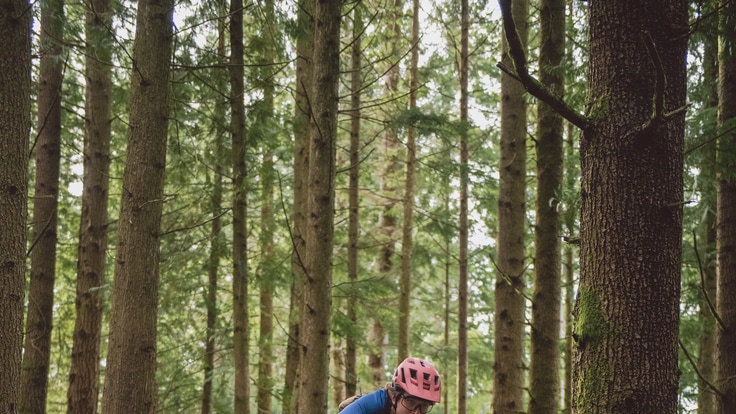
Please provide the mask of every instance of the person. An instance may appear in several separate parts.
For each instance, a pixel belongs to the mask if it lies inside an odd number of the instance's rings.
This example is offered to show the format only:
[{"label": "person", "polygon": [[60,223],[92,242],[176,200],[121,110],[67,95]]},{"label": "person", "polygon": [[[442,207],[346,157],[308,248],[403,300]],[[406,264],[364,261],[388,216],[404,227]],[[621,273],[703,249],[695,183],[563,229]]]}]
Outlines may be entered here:
[{"label": "person", "polygon": [[430,362],[417,358],[409,357],[400,363],[394,372],[393,379],[386,387],[360,397],[352,402],[339,412],[343,414],[425,414],[431,411],[434,404],[440,402],[441,390],[441,381],[439,373]]}]

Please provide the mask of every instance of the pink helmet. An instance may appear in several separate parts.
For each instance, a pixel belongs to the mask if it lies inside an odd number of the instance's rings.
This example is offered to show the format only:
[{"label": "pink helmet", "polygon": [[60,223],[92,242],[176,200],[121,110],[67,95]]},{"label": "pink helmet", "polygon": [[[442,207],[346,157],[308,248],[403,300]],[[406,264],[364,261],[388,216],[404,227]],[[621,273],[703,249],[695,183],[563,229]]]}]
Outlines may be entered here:
[{"label": "pink helmet", "polygon": [[412,396],[436,403],[440,402],[441,390],[441,385],[440,376],[438,372],[432,364],[426,361],[416,358],[409,357],[399,364],[395,372],[393,379],[393,386],[402,390]]}]

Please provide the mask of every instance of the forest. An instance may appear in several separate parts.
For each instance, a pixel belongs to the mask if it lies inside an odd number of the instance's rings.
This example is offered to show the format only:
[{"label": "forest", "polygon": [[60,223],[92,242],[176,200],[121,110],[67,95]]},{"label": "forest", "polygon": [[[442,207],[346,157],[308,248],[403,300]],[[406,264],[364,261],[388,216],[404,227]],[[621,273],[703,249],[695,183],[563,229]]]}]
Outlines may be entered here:
[{"label": "forest", "polygon": [[401,360],[411,356],[431,361],[441,374],[442,397],[432,413],[733,414],[736,408],[736,0],[109,0],[0,0],[0,381],[0,413],[230,413],[333,414],[343,399],[385,387]]}]

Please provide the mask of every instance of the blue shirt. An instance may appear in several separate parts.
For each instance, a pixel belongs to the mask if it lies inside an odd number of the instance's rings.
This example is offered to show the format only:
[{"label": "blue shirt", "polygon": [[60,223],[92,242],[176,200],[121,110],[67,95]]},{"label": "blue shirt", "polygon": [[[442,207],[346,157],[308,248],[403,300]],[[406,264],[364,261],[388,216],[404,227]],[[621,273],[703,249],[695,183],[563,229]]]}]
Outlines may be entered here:
[{"label": "blue shirt", "polygon": [[377,414],[390,413],[391,401],[385,388],[382,388],[361,397],[341,411],[340,414]]}]

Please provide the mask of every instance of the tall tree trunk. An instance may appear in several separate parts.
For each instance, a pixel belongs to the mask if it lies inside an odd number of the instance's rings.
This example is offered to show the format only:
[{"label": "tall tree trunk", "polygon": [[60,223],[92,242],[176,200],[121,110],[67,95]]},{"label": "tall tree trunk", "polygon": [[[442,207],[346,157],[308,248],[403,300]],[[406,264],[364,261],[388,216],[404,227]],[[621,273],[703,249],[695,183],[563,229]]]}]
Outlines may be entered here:
[{"label": "tall tree trunk", "polygon": [[[217,299],[219,267],[223,250],[221,222],[220,218],[222,206],[223,180],[223,168],[221,163],[224,158],[224,131],[216,131],[214,156],[215,160],[213,190],[211,201],[212,213],[210,251],[207,269],[208,275],[207,297],[206,301],[207,309],[207,323],[205,343],[204,366],[204,378],[201,413],[208,414],[212,411],[212,395],[214,376],[216,345],[215,337],[218,313],[218,303]],[[224,104],[217,103],[221,110],[216,113],[225,113]],[[225,35],[221,30],[220,34]]]},{"label": "tall tree trunk", "polygon": [[468,187],[469,175],[468,134],[469,123],[468,114],[468,91],[469,59],[468,54],[469,8],[468,0],[461,0],[461,39],[460,62],[460,122],[464,124],[460,137],[460,178],[459,235],[458,241],[459,249],[458,290],[458,324],[457,387],[457,409],[459,414],[467,414],[468,350],[468,215]]},{"label": "tall tree trunk", "polygon": [[312,112],[310,133],[306,241],[306,275],[300,332],[301,357],[300,372],[307,374],[300,377],[299,394],[299,411],[303,414],[321,414],[326,412],[329,369],[329,352],[332,270],[332,254],[334,231],[335,167],[339,73],[341,0],[326,0],[315,3],[314,14],[313,73],[310,98]]},{"label": "tall tree trunk", "polygon": [[575,346],[574,413],[615,413],[670,414],[677,411],[678,367],[678,337],[682,228],[684,107],[686,91],[687,5],[686,0],[641,2],[629,0],[590,3],[590,54],[588,118],[593,125],[582,132],[580,149],[582,177],[580,279],[576,306]]},{"label": "tall tree trunk", "polygon": [[[564,309],[565,313],[564,322],[565,335],[563,385],[563,406],[561,412],[565,414],[571,414],[572,410],[573,366],[572,362],[573,344],[573,318],[572,311],[574,303],[575,279],[575,270],[574,249],[571,241],[577,232],[576,226],[578,214],[578,209],[571,205],[565,207],[563,222],[568,243],[564,248],[564,291],[565,298]],[[577,166],[571,168],[573,157],[577,149],[574,126],[567,122],[565,148],[566,152],[564,156],[567,161],[564,173],[565,178],[565,192],[574,192],[579,174]]]},{"label": "tall tree trunk", "polygon": [[[361,4],[354,6],[353,15],[353,40],[351,58],[351,106],[350,115],[351,119],[350,140],[349,202],[348,247],[348,277],[351,282],[357,282],[359,273],[358,250],[359,232],[360,228],[359,215],[360,137],[361,122],[360,117],[362,78],[361,68],[362,62],[362,46],[361,39],[364,28]],[[345,370],[345,395],[349,396],[357,394],[357,339],[350,334],[346,339]],[[347,317],[354,326],[357,322],[357,297],[352,289],[347,304]]]},{"label": "tall tree trunk", "polygon": [[[260,138],[263,153],[261,169],[262,200],[261,213],[261,260],[259,280],[259,305],[260,315],[257,407],[259,414],[267,414],[271,412],[273,385],[272,373],[273,353],[273,293],[275,281],[272,276],[275,271],[275,248],[274,233],[275,229],[274,212],[274,156],[272,148],[279,145],[279,134],[265,135]],[[264,25],[262,36],[266,46],[264,53],[264,65],[261,69],[263,93],[262,125],[266,126],[266,131],[275,130],[274,105],[275,46],[277,39],[272,25]],[[264,8],[265,22],[275,22],[274,0],[266,0]]]},{"label": "tall tree trunk", "polygon": [[[707,294],[701,299],[698,319],[702,328],[698,352],[698,368],[704,380],[698,382],[698,414],[716,414],[716,395],[706,383],[714,384],[716,373],[716,320],[712,314],[711,305],[715,305],[717,295],[716,254],[716,228],[717,188],[716,178],[717,164],[717,152],[715,142],[703,147],[703,163],[698,183],[703,193],[703,203],[706,210],[704,219],[700,226],[698,244],[703,267],[703,290]],[[703,103],[706,109],[718,108],[718,82],[717,19],[706,19],[703,23],[707,25],[704,31],[704,44],[703,67],[704,84],[709,86]],[[706,122],[712,125],[717,125],[717,116],[714,112],[713,117]],[[705,10],[715,8],[715,4]]]},{"label": "tall tree trunk", "polygon": [[107,235],[111,126],[111,98],[112,94],[111,69],[112,38],[108,29],[112,21],[109,0],[94,0],[85,12],[86,35],[85,74],[86,78],[84,171],[81,218],[80,222],[75,306],[76,314],[67,399],[67,411],[72,414],[94,414],[98,410],[100,345],[104,296],[101,289],[106,279]]},{"label": "tall tree trunk", "polygon": [[[525,284],[525,243],[526,179],[525,175],[526,153],[526,105],[524,101],[524,87],[504,72],[501,76],[501,149],[498,211],[497,272],[495,287],[493,396],[492,409],[494,413],[512,413],[523,411],[524,367]],[[518,29],[518,34],[525,48],[527,36],[527,0],[515,0],[513,6],[512,13]],[[510,66],[508,54],[504,52],[502,62]],[[509,50],[504,36],[503,51]]]},{"label": "tall tree trunk", "polygon": [[29,287],[25,339],[21,379],[20,413],[45,413],[46,407],[53,313],[58,213],[59,176],[61,137],[61,94],[63,75],[63,60],[61,42],[63,38],[64,14],[62,0],[50,0],[41,3],[40,56],[38,103],[38,137],[35,144],[36,160],[36,175],[33,211],[30,281]]},{"label": "tall tree trunk", "polygon": [[230,0],[230,43],[231,47],[230,66],[230,83],[231,127],[233,178],[233,244],[232,248],[233,264],[233,346],[234,368],[234,412],[246,414],[249,412],[249,358],[248,281],[247,236],[246,142],[245,131],[244,86],[243,0]]},{"label": "tall tree trunk", "polygon": [[291,262],[291,273],[292,281],[290,293],[289,330],[284,390],[282,397],[283,409],[286,414],[298,414],[298,376],[301,352],[299,348],[301,310],[303,306],[303,291],[306,278],[305,270],[306,262],[306,241],[308,186],[307,181],[309,162],[309,139],[311,126],[310,117],[311,112],[309,91],[311,90],[312,76],[313,18],[314,0],[299,0],[297,23],[298,27],[297,43],[295,111],[293,124],[294,144],[294,159],[293,163],[294,175],[294,183],[293,224],[291,228],[292,247]]},{"label": "tall tree trunk", "polygon": [[26,232],[28,189],[28,153],[29,149],[31,78],[31,28],[32,14],[29,2],[22,0],[0,0],[0,39],[4,40],[0,51],[0,107],[4,108],[0,113],[0,169],[0,212],[0,262],[0,290],[0,342],[3,348],[0,359],[0,413],[16,413],[20,403],[20,388],[23,333],[23,315],[25,279]]},{"label": "tall tree trunk", "polygon": [[[378,272],[384,277],[395,279],[393,263],[396,244],[397,217],[394,209],[398,196],[396,185],[396,175],[400,169],[398,161],[399,144],[396,128],[389,128],[384,131],[382,138],[382,158],[383,162],[380,180],[381,191],[384,201],[378,225],[382,240],[377,264]],[[390,5],[387,13],[390,22],[386,36],[389,50],[389,61],[392,66],[387,70],[384,86],[384,94],[388,97],[393,98],[398,90],[400,76],[399,65],[400,57],[398,41],[401,35],[400,12],[403,6],[403,0],[395,0]],[[385,356],[384,343],[386,339],[386,333],[384,323],[375,319],[369,336],[372,349],[369,358],[369,363],[373,376],[373,385],[377,388],[384,385],[385,377]],[[399,343],[407,338],[398,338]]]},{"label": "tall tree trunk", "polygon": [[159,270],[159,239],[163,200],[164,176],[166,161],[168,114],[169,67],[172,52],[173,0],[141,0],[138,4],[137,24],[134,47],[127,154],[123,179],[123,190],[119,220],[119,238],[114,276],[110,330],[102,411],[109,414],[126,413],[152,413],[156,412],[157,390],[155,378],[156,366],[156,340]]},{"label": "tall tree trunk", "polygon": [[717,219],[717,250],[718,270],[717,293],[717,312],[723,324],[717,335],[717,387],[723,394],[719,400],[718,413],[725,414],[733,411],[736,404],[736,303],[733,299],[736,295],[736,179],[733,173],[736,162],[736,134],[732,131],[736,122],[736,2],[722,0],[720,12],[719,79],[719,101],[718,124],[725,131],[731,130],[719,139],[719,163],[721,167],[718,176]]},{"label": "tall tree trunk", "polygon": [[[406,152],[406,173],[403,203],[402,239],[401,258],[400,291],[399,301],[398,358],[401,361],[410,356],[410,330],[411,278],[413,262],[413,224],[414,202],[414,178],[416,166],[416,128],[410,126],[407,131]],[[417,107],[418,71],[419,37],[419,7],[418,0],[412,0],[412,35],[410,69],[409,111],[414,111]]]},{"label": "tall tree trunk", "polygon": [[[530,385],[529,414],[557,414],[559,395],[559,364],[561,289],[561,248],[560,241],[559,192],[562,187],[563,169],[563,118],[545,103],[539,101],[538,110],[536,172],[537,176],[534,272],[534,287],[532,309],[530,373]],[[542,0],[540,11],[541,35],[539,57],[539,70],[540,82],[560,97],[564,95],[564,78],[560,68],[565,50],[565,0]]]},{"label": "tall tree trunk", "polygon": [[[225,118],[227,112],[228,104],[226,100],[221,100],[216,103],[215,116],[218,117],[215,129],[215,138],[213,180],[213,190],[211,200],[212,221],[210,231],[210,251],[207,269],[208,274],[207,303],[207,323],[205,343],[204,366],[204,380],[203,384],[201,414],[209,414],[212,410],[212,396],[214,379],[216,348],[216,334],[218,311],[219,268],[224,250],[221,219],[222,205],[222,197],[224,186],[224,171],[223,164],[226,158],[224,145],[228,131],[224,126],[228,124]],[[218,43],[217,50],[220,64],[227,64],[225,41],[226,35],[226,20],[221,18],[218,22]],[[216,84],[219,90],[225,91],[227,87],[227,79],[224,72],[217,74]],[[219,0],[217,5],[222,16],[227,12],[227,0]]]}]

